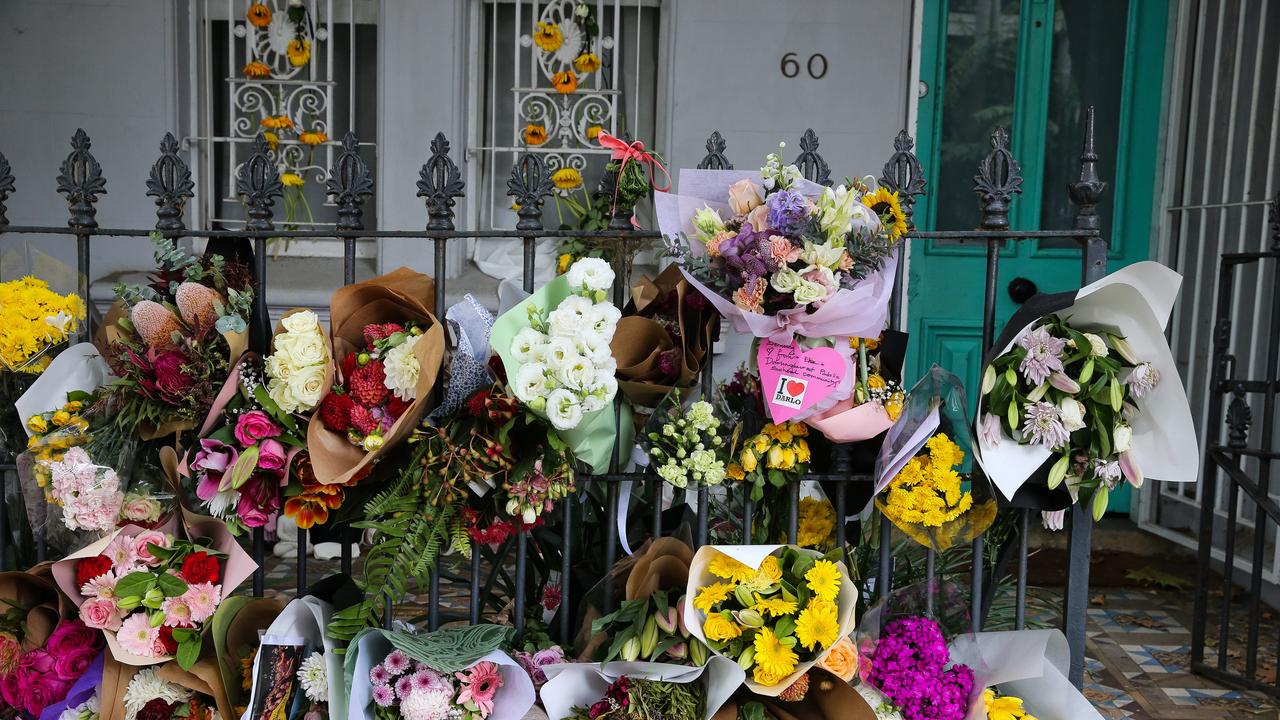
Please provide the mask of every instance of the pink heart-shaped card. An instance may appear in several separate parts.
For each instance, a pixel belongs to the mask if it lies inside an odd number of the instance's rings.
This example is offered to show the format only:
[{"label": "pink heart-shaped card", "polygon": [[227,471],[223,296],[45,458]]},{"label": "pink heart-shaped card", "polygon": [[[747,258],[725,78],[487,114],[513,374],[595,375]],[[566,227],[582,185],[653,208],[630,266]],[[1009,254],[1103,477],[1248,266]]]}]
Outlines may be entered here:
[{"label": "pink heart-shaped card", "polygon": [[764,403],[774,423],[782,423],[803,414],[824,398],[836,391],[847,371],[846,361],[834,348],[824,347],[805,349],[797,343],[783,345],[762,339],[758,352],[758,364]]}]

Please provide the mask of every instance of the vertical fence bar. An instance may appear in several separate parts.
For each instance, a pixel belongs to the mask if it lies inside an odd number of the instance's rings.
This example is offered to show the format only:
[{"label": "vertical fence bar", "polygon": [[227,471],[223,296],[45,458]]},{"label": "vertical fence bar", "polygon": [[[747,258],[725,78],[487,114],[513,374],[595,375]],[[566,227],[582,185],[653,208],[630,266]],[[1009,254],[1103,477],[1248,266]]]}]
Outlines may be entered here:
[{"label": "vertical fence bar", "polygon": [[798,540],[799,506],[800,496],[800,480],[794,480],[788,484],[788,520],[787,524],[788,542],[792,544],[796,544]]},{"label": "vertical fence bar", "polygon": [[1016,582],[1015,611],[1014,630],[1022,630],[1025,626],[1028,562],[1028,547],[1031,511],[1025,509],[1018,512],[1018,540],[1019,544],[1018,557],[1018,566]]},{"label": "vertical fence bar", "polygon": [[561,597],[559,610],[560,640],[562,645],[567,645],[571,640],[573,616],[571,572],[572,568],[572,558],[571,547],[573,506],[574,496],[568,496],[562,502],[562,536],[564,540],[562,548],[561,565]]},{"label": "vertical fence bar", "polygon": [[891,520],[881,513],[878,531],[879,535],[878,540],[879,559],[876,580],[876,588],[877,597],[882,600],[887,598],[893,587],[893,577],[892,554],[891,556],[893,526]]},{"label": "vertical fence bar", "polygon": [[[16,458],[6,451],[0,449],[0,459],[4,460],[0,467],[0,571],[7,570],[7,554],[9,543],[8,510],[6,493],[9,470],[15,467]],[[10,163],[4,155],[0,152],[0,234],[3,234],[5,228],[9,223],[6,213],[6,203],[9,197],[15,190],[16,186]]]}]

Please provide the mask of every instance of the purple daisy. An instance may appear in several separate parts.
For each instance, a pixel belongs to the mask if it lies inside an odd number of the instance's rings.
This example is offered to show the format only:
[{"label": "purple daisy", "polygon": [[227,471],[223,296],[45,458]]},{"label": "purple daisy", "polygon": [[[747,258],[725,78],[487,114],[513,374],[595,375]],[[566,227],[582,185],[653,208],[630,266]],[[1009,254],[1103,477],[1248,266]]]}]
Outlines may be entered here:
[{"label": "purple daisy", "polygon": [[1037,386],[1045,382],[1053,372],[1063,370],[1061,357],[1066,345],[1066,339],[1054,337],[1046,326],[1040,326],[1023,336],[1018,344],[1028,351],[1020,366],[1020,371],[1030,384]]},{"label": "purple daisy", "polygon": [[1069,434],[1063,425],[1059,411],[1055,405],[1045,402],[1037,402],[1028,405],[1025,410],[1025,420],[1024,427],[1025,431],[1030,437],[1032,443],[1042,445],[1050,449],[1057,449],[1069,443]]}]

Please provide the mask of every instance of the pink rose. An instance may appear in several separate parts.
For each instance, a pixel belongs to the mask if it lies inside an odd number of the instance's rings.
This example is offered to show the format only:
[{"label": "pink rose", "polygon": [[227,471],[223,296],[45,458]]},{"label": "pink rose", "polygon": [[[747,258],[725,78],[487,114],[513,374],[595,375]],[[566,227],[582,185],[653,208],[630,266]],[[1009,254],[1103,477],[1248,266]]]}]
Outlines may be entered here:
[{"label": "pink rose", "polygon": [[282,428],[274,422],[266,412],[259,410],[253,410],[241,414],[237,421],[234,431],[235,438],[244,446],[248,447],[264,439],[278,437],[282,432]]},{"label": "pink rose", "polygon": [[283,470],[286,464],[287,452],[282,443],[273,439],[267,439],[260,442],[259,447],[258,468],[265,470]]},{"label": "pink rose", "polygon": [[759,205],[749,212],[746,217],[747,221],[752,227],[755,232],[762,233],[769,229],[768,222],[768,207],[764,205]]},{"label": "pink rose", "polygon": [[730,208],[735,215],[744,215],[763,203],[763,199],[754,182],[747,177],[732,184],[728,191]]},{"label": "pink rose", "polygon": [[19,662],[19,669],[33,672],[39,674],[46,674],[52,671],[54,664],[54,659],[44,648],[38,648],[23,655]]},{"label": "pink rose", "polygon": [[6,704],[12,707],[23,707],[22,692],[20,673],[16,670],[0,676],[0,696]]},{"label": "pink rose", "polygon": [[154,545],[166,549],[172,546],[172,537],[164,533],[153,530],[148,530],[141,533],[134,538],[135,549],[138,561],[152,567],[160,564],[160,559],[152,554],[149,545]]},{"label": "pink rose", "polygon": [[121,625],[121,618],[113,600],[96,598],[85,601],[80,608],[80,615],[82,620],[87,627],[110,631],[117,631]]},{"label": "pink rose", "polygon": [[66,697],[72,683],[64,681],[52,674],[30,674],[24,673],[23,682],[25,687],[23,693],[23,704],[27,712],[36,717],[40,716],[46,707]]},{"label": "pink rose", "polygon": [[46,644],[46,648],[55,658],[77,651],[82,648],[87,648],[91,651],[96,651],[102,644],[102,634],[89,628],[80,620],[63,621],[50,636]]},{"label": "pink rose", "polygon": [[58,677],[64,680],[73,682],[84,674],[97,655],[97,651],[88,646],[80,648],[78,651],[55,658],[54,662],[53,671]]}]

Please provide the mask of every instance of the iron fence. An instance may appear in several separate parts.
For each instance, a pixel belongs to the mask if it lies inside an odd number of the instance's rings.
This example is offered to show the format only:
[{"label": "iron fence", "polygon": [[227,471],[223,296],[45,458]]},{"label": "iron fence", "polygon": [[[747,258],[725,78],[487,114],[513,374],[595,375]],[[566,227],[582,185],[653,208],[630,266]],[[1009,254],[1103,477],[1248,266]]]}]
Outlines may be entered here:
[{"label": "iron fence", "polygon": [[[335,230],[290,230],[276,227],[272,207],[284,191],[265,139],[259,134],[249,158],[238,169],[235,185],[248,215],[242,230],[192,230],[184,224],[184,207],[195,195],[190,171],[172,134],[166,134],[145,188],[157,205],[156,231],[169,238],[237,238],[252,241],[256,274],[251,349],[266,350],[269,342],[267,241],[274,238],[341,238],[344,242],[344,279],[354,283],[357,239],[402,238],[417,240],[432,250],[436,268],[443,268],[447,244],[474,238],[518,239],[524,244],[523,289],[534,290],[535,243],[540,239],[590,236],[604,242],[653,241],[660,234],[631,228],[632,207],[616,206],[608,229],[602,231],[550,230],[542,225],[542,205],[554,192],[550,171],[535,152],[519,156],[506,186],[519,209],[515,230],[475,231],[455,228],[453,206],[466,190],[444,134],[436,135],[417,181],[418,195],[424,199],[427,219],[423,230],[369,230],[363,226],[363,205],[374,192],[374,183],[355,136],[348,133],[328,175],[327,190],[338,208]],[[1064,237],[1079,242],[1082,252],[1082,284],[1103,276],[1108,242],[1101,235],[1095,209],[1106,187],[1097,176],[1093,134],[1093,109],[1088,109],[1078,179],[1067,190],[1077,210],[1073,229],[1064,231],[1020,231],[1009,228],[1008,211],[1022,183],[1020,166],[1009,150],[1009,134],[998,128],[991,136],[991,149],[974,176],[980,214],[976,230],[909,231],[906,240],[963,240],[986,245],[983,345],[989,349],[995,336],[1000,253],[1005,243]],[[606,571],[618,560],[618,510],[625,482],[647,493],[662,493],[661,480],[653,475],[623,471],[628,450],[615,446],[609,473],[587,478],[575,497],[563,501],[551,529],[559,536],[559,551],[548,553],[548,561],[557,560],[562,601],[556,631],[561,641],[569,642],[575,629],[575,557],[595,552]],[[90,138],[82,129],[72,137],[72,150],[60,168],[58,191],[66,197],[70,213],[65,227],[8,225],[3,210],[16,185],[7,163],[0,154],[0,233],[72,235],[76,241],[80,294],[88,303],[92,240],[105,237],[147,238],[153,229],[99,228],[94,203],[107,190],[103,170],[90,151]],[[426,625],[430,630],[451,619],[478,622],[492,602],[497,577],[511,571],[511,618],[518,632],[523,630],[529,596],[530,534],[520,531],[491,556],[487,573],[476,547],[467,573],[459,575],[438,564],[430,579]],[[973,541],[969,577],[972,629],[981,630],[1009,563],[1015,563],[1015,628],[1025,626],[1031,511],[1015,510],[1014,532],[1000,541],[993,572],[985,573],[987,553],[984,537]],[[1083,678],[1091,521],[1087,511],[1077,507],[1070,514],[1069,573],[1063,598],[1063,628],[1071,645],[1071,679],[1079,688]],[[870,474],[855,471],[848,446],[834,446],[829,473],[805,477],[833,488],[837,544],[847,549],[849,504],[849,487],[874,482]],[[905,130],[898,135],[879,182],[898,193],[908,214],[927,185],[923,170],[913,151],[913,141]],[[892,523],[873,509],[863,516],[880,537],[876,568],[869,584],[880,599],[893,590]],[[696,489],[697,507],[692,533],[695,546],[707,543],[710,522],[731,524],[749,543],[753,508],[749,497],[743,497],[741,518],[710,517],[709,490]],[[830,170],[818,151],[819,139],[811,130],[804,134],[796,162],[807,179],[830,186]],[[597,548],[573,545],[591,497],[602,498],[603,539]],[[465,617],[446,617],[442,611],[442,583],[458,583],[470,595]],[[723,137],[712,132],[700,168],[732,169]],[[252,553],[261,566],[253,581],[253,594],[264,594],[265,535],[260,527],[252,535]],[[793,481],[788,491],[787,534],[792,543],[797,539],[800,481]],[[306,530],[298,531],[297,591],[307,590]],[[890,330],[900,327],[903,274],[899,273],[892,297]],[[934,603],[936,554],[926,553],[927,601]],[[0,563],[10,540],[6,508],[0,505]],[[658,504],[647,529],[653,538],[668,533]],[[447,277],[435,277],[436,310],[445,306]],[[613,588],[605,572],[603,607],[606,612],[614,605]],[[343,542],[342,571],[352,573],[349,543]],[[606,173],[600,191],[612,195],[616,177]],[[614,285],[614,303],[624,305],[624,282]],[[710,361],[701,376],[704,389],[712,385]],[[11,458],[1,469],[5,478],[16,469]]]}]

